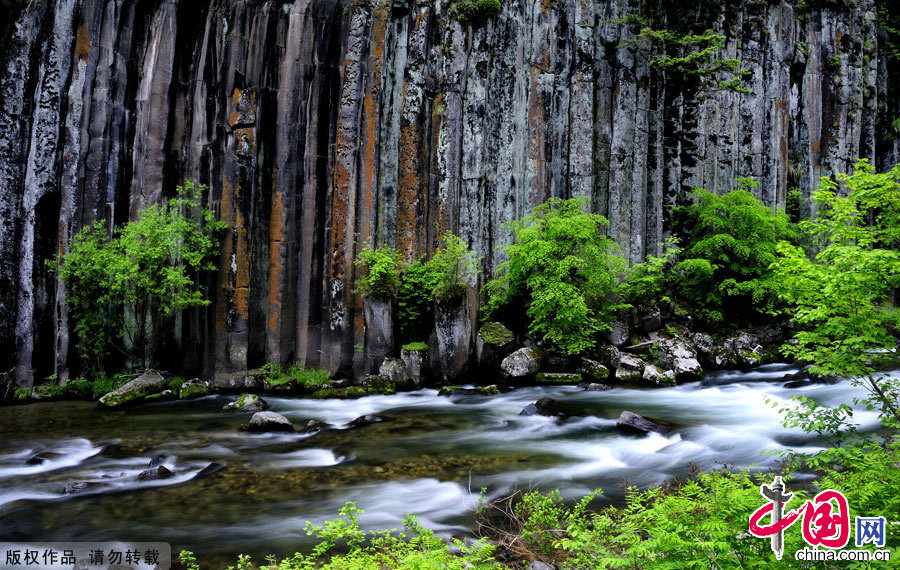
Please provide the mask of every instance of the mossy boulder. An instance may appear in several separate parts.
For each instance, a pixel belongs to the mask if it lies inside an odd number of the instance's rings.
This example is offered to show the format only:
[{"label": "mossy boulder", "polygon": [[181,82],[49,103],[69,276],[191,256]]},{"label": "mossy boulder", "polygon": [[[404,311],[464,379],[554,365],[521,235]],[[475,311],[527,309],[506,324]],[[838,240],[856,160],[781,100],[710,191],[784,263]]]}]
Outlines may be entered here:
[{"label": "mossy boulder", "polygon": [[239,396],[237,400],[226,405],[223,409],[225,411],[229,411],[252,412],[263,411],[269,408],[269,404],[256,394],[244,393]]},{"label": "mossy boulder", "polygon": [[198,379],[194,379],[184,383],[179,392],[179,397],[182,399],[193,399],[210,395],[211,393],[210,387],[204,382],[203,382]]},{"label": "mossy boulder", "polygon": [[99,402],[99,407],[106,408],[119,408],[140,403],[144,401],[146,397],[160,392],[168,387],[168,381],[157,371],[153,370],[149,370],[127,383],[123,386],[103,396]]},{"label": "mossy boulder", "polygon": [[542,362],[544,358],[544,353],[537,347],[532,346],[519,349],[502,360],[501,369],[506,376],[516,378],[524,378],[536,374],[540,368]]}]

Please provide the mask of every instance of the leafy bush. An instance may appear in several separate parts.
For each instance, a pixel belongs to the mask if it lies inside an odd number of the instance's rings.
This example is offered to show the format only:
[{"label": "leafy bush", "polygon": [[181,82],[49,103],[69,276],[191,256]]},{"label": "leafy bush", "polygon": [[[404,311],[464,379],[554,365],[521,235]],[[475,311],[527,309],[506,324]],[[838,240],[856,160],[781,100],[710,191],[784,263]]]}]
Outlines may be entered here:
[{"label": "leafy bush", "polygon": [[458,236],[448,232],[444,237],[441,245],[428,263],[428,271],[434,284],[433,295],[436,300],[443,301],[452,301],[465,296],[467,286],[473,284],[478,272],[477,268],[478,258]]},{"label": "leafy bush", "polygon": [[459,0],[451,4],[450,14],[464,24],[470,24],[477,26],[484,24],[486,21],[499,15],[502,9],[501,0]]},{"label": "leafy bush", "polygon": [[262,366],[261,370],[267,375],[265,380],[271,386],[279,386],[292,383],[309,391],[313,391],[322,388],[330,387],[331,382],[331,376],[329,370],[319,369],[306,369],[299,363],[293,363],[285,372],[279,363],[268,363]]},{"label": "leafy bush", "polygon": [[400,286],[401,254],[394,249],[384,246],[374,250],[367,246],[357,255],[354,265],[363,268],[363,273],[356,281],[356,292],[365,296],[371,297],[386,301],[390,301],[396,294]]},{"label": "leafy bush", "polygon": [[[819,207],[818,217],[801,223],[801,228],[811,236],[819,250],[811,260],[801,248],[787,243],[780,243],[774,271],[786,283],[780,294],[790,304],[792,317],[801,329],[783,349],[786,354],[811,363],[813,372],[845,376],[866,389],[869,395],[861,403],[879,412],[883,421],[894,427],[900,427],[900,411],[897,406],[900,381],[879,373],[894,357],[900,313],[888,300],[889,294],[900,285],[900,252],[895,248],[900,234],[900,166],[878,175],[866,160],[861,160],[852,175],[837,174],[834,181],[823,177],[821,188],[812,196]],[[809,401],[799,401],[804,409],[788,421],[798,420],[800,426],[815,430],[826,429],[839,433],[835,426],[851,427],[849,407],[828,409]],[[815,422],[804,420],[804,411],[808,411]]]},{"label": "leafy bush", "polygon": [[618,288],[618,276],[625,268],[625,261],[616,254],[616,245],[603,231],[608,222],[603,216],[584,212],[588,200],[552,198],[523,219],[504,224],[515,235],[515,244],[506,247],[509,261],[500,265],[498,277],[485,285],[488,300],[485,310],[490,316],[511,305],[524,305],[530,320],[529,331],[560,350],[570,354],[583,352],[594,345],[597,334],[611,329],[609,323],[621,305],[616,304],[614,296]]},{"label": "leafy bush", "polygon": [[796,235],[783,212],[772,210],[756,199],[748,189],[756,183],[748,179],[738,180],[744,187],[720,196],[702,189],[695,190],[696,203],[674,209],[673,223],[683,245],[683,260],[675,266],[678,276],[675,288],[683,299],[708,325],[724,321],[735,322],[747,319],[755,320],[777,308],[781,283],[768,268],[776,259],[776,244],[782,240],[796,240]]},{"label": "leafy bush", "polygon": [[682,251],[678,244],[677,238],[670,238],[664,244],[664,250],[661,257],[648,255],[645,262],[632,265],[628,272],[623,294],[624,298],[631,304],[636,305],[644,303],[669,302],[674,302],[678,292],[677,281],[674,270],[679,261],[679,257]]},{"label": "leafy bush", "polygon": [[206,187],[187,182],[177,188],[178,196],[165,204],[149,206],[141,211],[137,220],[127,223],[109,239],[104,219],[85,227],[71,239],[68,251],[53,262],[68,290],[66,300],[82,354],[89,368],[99,372],[103,367],[103,359],[112,346],[147,367],[151,365],[163,332],[173,325],[175,314],[186,308],[209,305],[195,277],[197,272],[216,269],[212,261],[220,245],[214,234],[227,226],[215,220],[214,212],[200,207],[199,198]]},{"label": "leafy bush", "polygon": [[402,346],[403,349],[409,351],[421,351],[429,349],[425,342],[412,342]]}]

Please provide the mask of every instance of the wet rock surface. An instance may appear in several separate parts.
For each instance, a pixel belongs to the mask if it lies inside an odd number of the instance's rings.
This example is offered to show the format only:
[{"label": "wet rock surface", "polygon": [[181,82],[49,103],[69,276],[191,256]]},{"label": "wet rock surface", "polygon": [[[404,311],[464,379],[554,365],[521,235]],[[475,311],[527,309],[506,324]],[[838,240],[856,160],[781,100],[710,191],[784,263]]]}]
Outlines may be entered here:
[{"label": "wet rock surface", "polygon": [[103,396],[99,402],[101,407],[114,408],[118,408],[136,404],[141,402],[148,396],[159,392],[168,386],[168,381],[158,372],[154,370],[148,370],[133,380],[118,389]]},{"label": "wet rock surface", "polygon": [[294,425],[286,418],[282,415],[269,411],[263,411],[254,413],[248,425],[244,428],[246,431],[259,433],[264,432],[294,432]]},{"label": "wet rock surface", "polygon": [[616,426],[620,431],[627,433],[643,435],[652,432],[664,434],[672,430],[656,421],[642,416],[629,411],[623,411],[617,421]]}]

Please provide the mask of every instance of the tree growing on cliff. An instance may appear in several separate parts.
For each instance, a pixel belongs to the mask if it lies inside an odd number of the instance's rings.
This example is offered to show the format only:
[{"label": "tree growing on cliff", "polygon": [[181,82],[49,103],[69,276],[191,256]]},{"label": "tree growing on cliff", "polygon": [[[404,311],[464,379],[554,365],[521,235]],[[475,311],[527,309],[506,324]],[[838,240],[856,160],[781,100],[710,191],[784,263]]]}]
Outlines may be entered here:
[{"label": "tree growing on cliff", "polygon": [[[798,359],[812,363],[813,372],[845,376],[866,389],[868,396],[857,403],[877,411],[887,425],[900,429],[900,380],[878,372],[895,358],[900,314],[890,299],[891,292],[900,285],[900,252],[897,247],[900,236],[900,164],[886,173],[877,174],[867,160],[860,160],[852,174],[836,174],[833,180],[823,177],[820,189],[812,195],[819,208],[817,218],[801,223],[801,228],[809,234],[818,251],[811,257],[799,247],[783,242],[778,247],[778,258],[772,267],[785,283],[781,296],[792,305],[793,320],[802,328],[782,350]],[[831,408],[800,399],[801,408],[787,412],[787,424],[817,431],[825,427],[832,431],[847,427],[850,420],[849,406]]]},{"label": "tree growing on cliff", "polygon": [[139,212],[138,218],[118,228],[110,238],[103,220],[84,228],[71,239],[68,252],[54,260],[61,278],[67,285],[67,305],[74,321],[81,351],[91,369],[99,372],[110,349],[115,348],[132,361],[146,367],[152,364],[163,333],[171,327],[175,315],[186,308],[209,305],[196,278],[198,272],[216,269],[213,260],[219,249],[217,233],[227,227],[224,222],[216,222],[213,211],[201,208],[199,200],[205,188],[189,182],[177,188],[177,196],[165,203],[152,205]]},{"label": "tree growing on cliff", "polygon": [[619,276],[625,269],[625,260],[617,254],[617,246],[604,232],[608,222],[603,216],[586,212],[587,200],[552,198],[523,219],[505,224],[515,237],[515,244],[506,247],[509,261],[499,267],[499,276],[485,285],[488,300],[485,310],[490,315],[511,304],[523,304],[530,321],[529,330],[557,349],[570,354],[584,352],[595,344],[598,333],[610,330],[610,322],[621,305],[615,300]]}]

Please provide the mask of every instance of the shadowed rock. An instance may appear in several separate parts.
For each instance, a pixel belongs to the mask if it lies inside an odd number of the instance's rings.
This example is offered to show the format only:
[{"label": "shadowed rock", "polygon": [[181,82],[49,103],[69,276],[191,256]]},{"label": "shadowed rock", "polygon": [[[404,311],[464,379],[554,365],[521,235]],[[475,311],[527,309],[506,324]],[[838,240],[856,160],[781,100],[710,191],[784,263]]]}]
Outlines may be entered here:
[{"label": "shadowed rock", "polygon": [[620,431],[633,434],[646,434],[651,432],[655,432],[665,434],[672,430],[669,428],[660,424],[655,421],[629,411],[623,411],[618,420],[616,426]]},{"label": "shadowed rock", "polygon": [[249,423],[244,429],[249,432],[261,433],[266,432],[294,432],[294,426],[288,419],[281,415],[271,411],[255,412]]},{"label": "shadowed rock", "polygon": [[168,386],[168,381],[164,379],[160,373],[154,370],[148,370],[133,380],[118,389],[103,396],[99,402],[100,407],[117,408],[142,402],[148,396],[160,392]]}]

